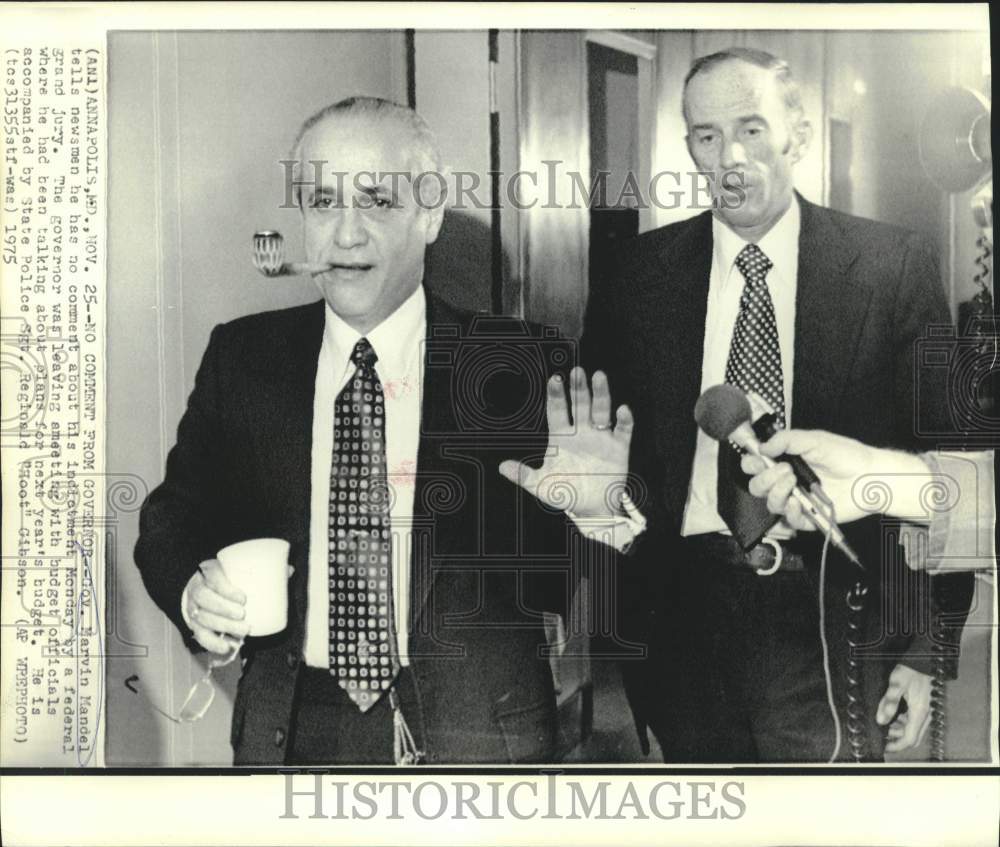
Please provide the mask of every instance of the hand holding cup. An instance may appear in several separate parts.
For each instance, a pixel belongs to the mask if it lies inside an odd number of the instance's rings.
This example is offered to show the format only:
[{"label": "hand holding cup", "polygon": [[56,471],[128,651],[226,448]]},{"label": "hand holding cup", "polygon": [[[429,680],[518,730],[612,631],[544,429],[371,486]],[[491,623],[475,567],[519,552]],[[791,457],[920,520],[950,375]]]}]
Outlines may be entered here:
[{"label": "hand holding cup", "polygon": [[219,654],[227,654],[232,651],[234,643],[242,642],[249,632],[249,625],[246,619],[246,594],[230,582],[217,558],[201,562],[198,570],[189,580],[185,593],[185,615],[198,643],[208,651]]},{"label": "hand holding cup", "polygon": [[287,626],[288,602],[288,579],[293,569],[288,565],[289,543],[274,537],[238,542],[219,551],[216,558],[202,562],[197,573],[192,577],[185,592],[186,616],[197,641],[210,652],[226,653],[248,636],[263,636],[278,633]]}]

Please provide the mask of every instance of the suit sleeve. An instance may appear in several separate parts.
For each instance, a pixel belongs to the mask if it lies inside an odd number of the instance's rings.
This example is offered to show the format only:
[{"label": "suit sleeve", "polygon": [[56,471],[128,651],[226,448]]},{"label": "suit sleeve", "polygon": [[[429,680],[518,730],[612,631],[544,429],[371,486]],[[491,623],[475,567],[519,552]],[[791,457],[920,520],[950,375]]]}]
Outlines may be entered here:
[{"label": "suit sleeve", "polygon": [[196,645],[181,612],[181,596],[187,583],[202,561],[214,557],[219,541],[219,529],[224,519],[222,489],[224,444],[219,420],[220,367],[223,327],[215,327],[196,376],[195,384],[178,427],[176,444],[167,456],[165,480],[145,499],[140,512],[140,531],[134,554],[145,586],[152,599],[178,628],[190,648]]},{"label": "suit sleeve", "polygon": [[[925,354],[932,345],[927,343],[929,327],[946,327],[952,324],[935,257],[916,235],[910,235],[907,244],[895,312],[896,340],[896,392],[897,418],[903,428],[899,435],[902,444],[911,449],[931,449],[954,428],[949,402],[949,367]],[[921,574],[917,579],[918,589],[906,599],[930,608],[930,625],[915,635],[901,662],[928,675],[941,668],[948,679],[956,677],[961,636],[973,596],[974,576],[971,572],[934,575]]]},{"label": "suit sleeve", "polygon": [[931,362],[928,352],[931,328],[951,327],[952,323],[935,254],[913,233],[907,239],[894,311],[895,395],[898,446],[910,449],[934,449],[935,441],[953,430],[949,408],[948,383],[948,368]]}]

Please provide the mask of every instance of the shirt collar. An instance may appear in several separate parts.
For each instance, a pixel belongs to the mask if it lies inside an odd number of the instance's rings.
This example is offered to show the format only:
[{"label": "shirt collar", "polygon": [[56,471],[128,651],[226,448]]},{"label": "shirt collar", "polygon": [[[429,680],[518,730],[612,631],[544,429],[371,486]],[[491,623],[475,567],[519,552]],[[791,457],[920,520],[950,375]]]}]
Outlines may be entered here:
[{"label": "shirt collar", "polygon": [[325,312],[324,343],[330,351],[336,374],[340,372],[340,368],[354,368],[349,358],[356,344],[363,336],[367,338],[378,357],[376,367],[382,381],[406,376],[413,361],[413,353],[424,339],[426,331],[426,298],[422,284],[389,316],[364,336],[359,333],[335,313],[327,302]]},{"label": "shirt collar", "polygon": [[[757,243],[760,249],[771,261],[778,278],[795,281],[797,274],[798,246],[801,217],[800,207],[797,197],[793,194],[792,202],[776,223]],[[713,231],[714,259],[722,273],[721,278],[724,284],[728,279],[738,255],[748,243],[714,216],[712,222]]]}]

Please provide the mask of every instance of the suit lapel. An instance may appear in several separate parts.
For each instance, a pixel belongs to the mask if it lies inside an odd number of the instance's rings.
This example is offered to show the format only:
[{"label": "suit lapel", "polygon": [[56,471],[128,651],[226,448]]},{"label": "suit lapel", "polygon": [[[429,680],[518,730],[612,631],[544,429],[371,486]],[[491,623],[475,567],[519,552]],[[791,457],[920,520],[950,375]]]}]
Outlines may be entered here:
[{"label": "suit lapel", "polygon": [[441,568],[432,567],[435,555],[440,553],[451,534],[442,531],[440,518],[433,509],[435,498],[430,488],[436,484],[446,484],[447,462],[444,453],[449,433],[458,432],[452,393],[452,368],[429,361],[434,354],[435,339],[446,339],[453,343],[467,331],[466,322],[458,312],[428,292],[420,429],[413,509],[413,547],[410,572],[411,632],[416,630],[425,610],[432,588]]},{"label": "suit lapel", "polygon": [[801,211],[796,306],[792,403],[792,425],[801,428],[830,427],[837,418],[842,403],[846,402],[845,391],[871,297],[871,289],[854,281],[851,270],[857,255],[857,248],[844,234],[829,211],[809,203],[799,196]]},{"label": "suit lapel", "polygon": [[[706,313],[713,245],[710,213],[704,213],[693,220],[659,256],[657,297],[654,308],[638,319],[654,323],[645,331],[635,335],[651,345],[646,360],[651,380],[649,387],[656,399],[649,412],[657,418],[646,423],[656,433],[657,453],[665,464],[665,480],[688,480],[691,474],[697,430],[691,411],[699,395],[701,384]],[[669,513],[679,518],[683,511],[687,493],[687,486],[667,485],[664,490]],[[641,303],[637,312],[646,307]]]},{"label": "suit lapel", "polygon": [[281,484],[286,487],[285,502],[295,504],[300,511],[294,518],[296,535],[303,540],[301,560],[293,563],[296,568],[289,587],[295,612],[303,628],[307,606],[306,597],[310,527],[313,406],[317,366],[324,325],[324,302],[320,301],[308,307],[302,325],[278,341],[285,349],[276,349],[273,361],[280,364],[275,370],[274,394],[283,409],[283,429],[279,443],[281,468],[294,469],[281,475]]},{"label": "suit lapel", "polygon": [[[658,254],[658,263],[648,264],[649,283],[642,285],[635,316],[637,336],[650,346],[642,364],[653,378],[647,388],[656,399],[648,411],[655,418],[646,425],[656,432],[656,452],[666,466],[665,480],[690,480],[697,429],[690,414],[701,389],[705,323],[713,244],[710,213],[699,216]],[[796,303],[792,423],[798,427],[831,426],[843,401],[858,341],[871,298],[871,290],[855,281],[851,272],[858,251],[828,211],[799,197],[801,214]],[[670,515],[682,516],[687,493],[686,486],[666,485],[665,492]],[[637,421],[636,438],[641,438],[641,422]],[[648,291],[656,292],[650,300],[641,297]]]}]

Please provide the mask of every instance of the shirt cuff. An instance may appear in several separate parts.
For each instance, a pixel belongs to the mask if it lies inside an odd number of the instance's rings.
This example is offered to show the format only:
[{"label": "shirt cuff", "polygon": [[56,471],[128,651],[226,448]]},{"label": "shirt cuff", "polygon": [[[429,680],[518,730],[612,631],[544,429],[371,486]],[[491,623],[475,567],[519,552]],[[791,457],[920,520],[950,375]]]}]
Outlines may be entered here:
[{"label": "shirt cuff", "polygon": [[959,453],[931,452],[921,454],[921,458],[927,463],[942,489],[949,483],[948,490],[954,492],[950,498],[942,497],[930,515],[924,567],[933,572],[995,567],[994,455],[992,451]]},{"label": "shirt cuff", "polygon": [[625,515],[612,515],[591,517],[579,516],[568,510],[565,513],[574,523],[582,535],[590,540],[612,547],[620,553],[627,554],[637,538],[646,530],[647,521],[626,492],[622,494],[622,506],[625,511]]}]

